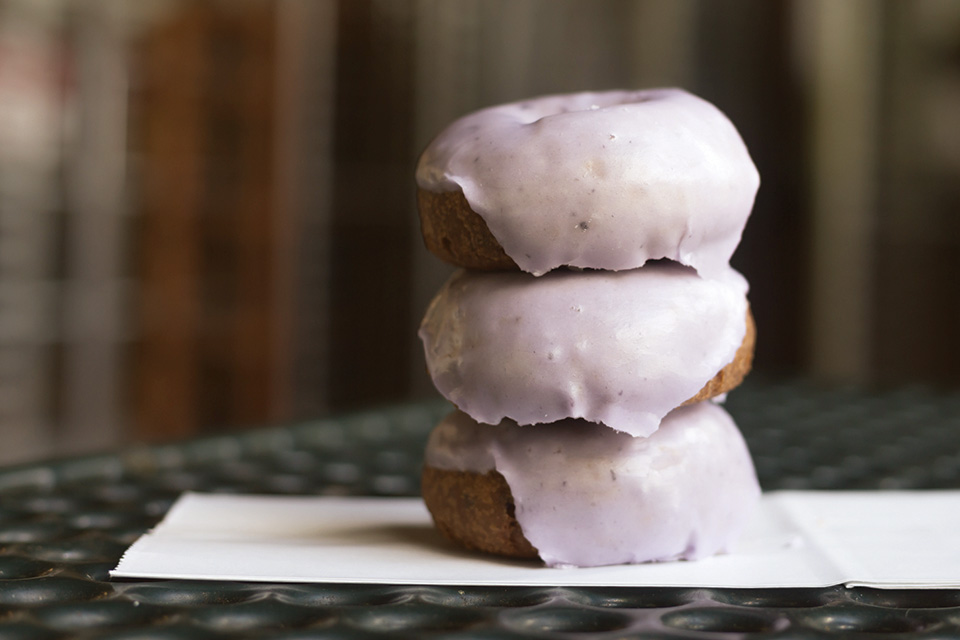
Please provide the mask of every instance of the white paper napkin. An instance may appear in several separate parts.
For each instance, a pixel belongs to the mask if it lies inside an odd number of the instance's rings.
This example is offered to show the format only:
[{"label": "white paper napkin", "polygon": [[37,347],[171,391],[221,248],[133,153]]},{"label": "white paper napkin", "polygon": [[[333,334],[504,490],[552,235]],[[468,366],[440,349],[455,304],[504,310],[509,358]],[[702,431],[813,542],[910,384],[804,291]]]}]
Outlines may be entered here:
[{"label": "white paper napkin", "polygon": [[793,587],[821,587],[839,584],[885,588],[960,588],[960,491],[926,491],[922,492],[778,492],[763,495],[760,510],[733,553],[697,561],[574,569],[551,569],[534,562],[508,560],[460,551],[437,534],[420,499],[250,496],[186,493],[177,501],[161,523],[130,546],[111,576],[122,577],[255,581],[457,585],[592,586],[688,586],[754,588]]}]

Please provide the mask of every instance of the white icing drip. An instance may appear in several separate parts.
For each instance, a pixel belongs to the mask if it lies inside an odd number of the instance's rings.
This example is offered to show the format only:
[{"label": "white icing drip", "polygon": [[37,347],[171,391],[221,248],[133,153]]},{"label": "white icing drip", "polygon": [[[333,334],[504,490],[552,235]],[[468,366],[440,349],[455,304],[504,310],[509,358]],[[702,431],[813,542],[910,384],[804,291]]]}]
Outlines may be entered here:
[{"label": "white icing drip", "polygon": [[641,269],[619,272],[558,270],[536,279],[521,272],[485,273],[461,270],[453,275],[429,306],[420,329],[428,368],[436,387],[449,400],[480,422],[495,424],[507,417],[523,424],[552,422],[565,418],[584,418],[639,437],[655,432],[663,415],[693,396],[733,359],[746,334],[747,282],[728,266],[716,280],[703,280],[690,269],[671,263],[652,263]]},{"label": "white icing drip", "polygon": [[523,533],[548,565],[590,566],[705,557],[729,549],[756,506],[760,492],[749,452],[733,420],[719,406],[706,402],[675,410],[665,418],[660,429],[648,438],[634,438],[582,420],[567,420],[548,425],[520,427],[509,420],[495,426],[479,424],[460,411],[450,415],[432,432],[426,451],[426,463],[434,468],[482,473],[494,469],[503,475],[510,487]]},{"label": "white icing drip", "polygon": [[416,175],[419,187],[432,191],[461,190],[473,210],[483,217],[493,235],[522,270],[538,275],[562,265],[611,270],[636,269],[652,259],[669,258],[695,268],[702,276],[711,277],[724,269],[738,244],[759,184],[759,175],[737,131],[724,114],[708,102],[676,88],[645,91],[586,93],[547,97],[480,110],[453,123],[430,144],[419,159]]}]

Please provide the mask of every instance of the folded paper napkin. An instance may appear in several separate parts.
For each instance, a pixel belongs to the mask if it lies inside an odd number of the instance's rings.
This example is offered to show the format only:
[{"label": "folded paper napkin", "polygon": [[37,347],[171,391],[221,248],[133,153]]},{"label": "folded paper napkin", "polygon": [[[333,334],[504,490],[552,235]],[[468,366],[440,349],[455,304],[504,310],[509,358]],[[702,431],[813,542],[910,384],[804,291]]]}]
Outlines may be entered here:
[{"label": "folded paper napkin", "polygon": [[960,491],[920,491],[912,492],[777,492],[764,494],[758,513],[732,553],[698,561],[572,569],[549,569],[535,562],[510,560],[460,551],[437,534],[420,499],[406,498],[277,497],[186,493],[177,501],[159,525],[133,543],[110,575],[117,578],[163,578],[254,581],[458,585],[592,586],[683,586],[750,588],[821,587],[839,584],[885,588],[960,588]]}]

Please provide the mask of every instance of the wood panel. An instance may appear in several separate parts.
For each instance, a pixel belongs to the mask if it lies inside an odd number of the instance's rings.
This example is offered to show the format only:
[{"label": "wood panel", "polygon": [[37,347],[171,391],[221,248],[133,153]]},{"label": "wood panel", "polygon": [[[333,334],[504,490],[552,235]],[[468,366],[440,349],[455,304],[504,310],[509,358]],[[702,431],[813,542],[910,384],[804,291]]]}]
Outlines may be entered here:
[{"label": "wood panel", "polygon": [[404,398],[410,385],[406,374],[415,329],[410,323],[411,256],[407,238],[415,222],[411,208],[413,200],[412,114],[413,100],[413,16],[410,3],[377,2],[372,0],[344,0],[339,3],[336,78],[332,239],[330,273],[330,403],[337,408]]},{"label": "wood panel", "polygon": [[275,19],[270,2],[250,2],[232,10],[218,3],[189,3],[148,34],[139,52],[141,82],[135,106],[142,129],[139,135],[142,186],[139,248],[141,277],[140,336],[136,357],[138,434],[147,438],[164,438],[194,433],[201,429],[261,423],[273,418],[275,309],[273,302],[275,229],[273,185]]}]

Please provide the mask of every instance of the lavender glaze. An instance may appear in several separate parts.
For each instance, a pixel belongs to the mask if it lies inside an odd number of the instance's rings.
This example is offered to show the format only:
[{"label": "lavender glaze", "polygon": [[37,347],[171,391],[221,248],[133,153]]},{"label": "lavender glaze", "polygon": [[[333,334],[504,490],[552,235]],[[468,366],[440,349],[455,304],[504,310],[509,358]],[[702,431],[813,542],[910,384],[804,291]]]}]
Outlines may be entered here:
[{"label": "lavender glaze", "polygon": [[480,423],[496,424],[506,417],[522,424],[554,422],[566,418],[583,418],[638,437],[653,434],[665,414],[697,394],[709,380],[733,360],[746,332],[747,282],[729,266],[710,281],[701,278],[690,268],[666,262],[624,272],[556,270],[537,279],[521,272],[486,273],[461,270],[451,277],[429,306],[420,328],[428,370],[439,392]]},{"label": "lavender glaze", "polygon": [[439,469],[476,472],[499,471],[509,484],[516,507],[515,514],[524,534],[548,566],[593,566],[682,559],[693,560],[729,550],[756,507],[761,492],[746,444],[730,416],[716,404],[705,402],[674,410],[664,420],[660,429],[648,438],[636,438],[579,420],[565,420],[554,424],[521,427],[509,420],[497,425],[481,425],[462,412],[451,413],[432,432],[426,450],[426,464]]},{"label": "lavender glaze", "polygon": [[652,259],[669,258],[696,269],[703,277],[713,277],[725,268],[740,239],[759,185],[759,176],[743,142],[732,123],[713,105],[680,89],[657,89],[648,91],[587,93],[545,97],[484,109],[457,120],[432,141],[419,160],[415,178],[422,189],[437,192],[461,190],[472,209],[480,215],[506,252],[523,270],[538,275],[562,265],[611,270],[635,269]]}]

